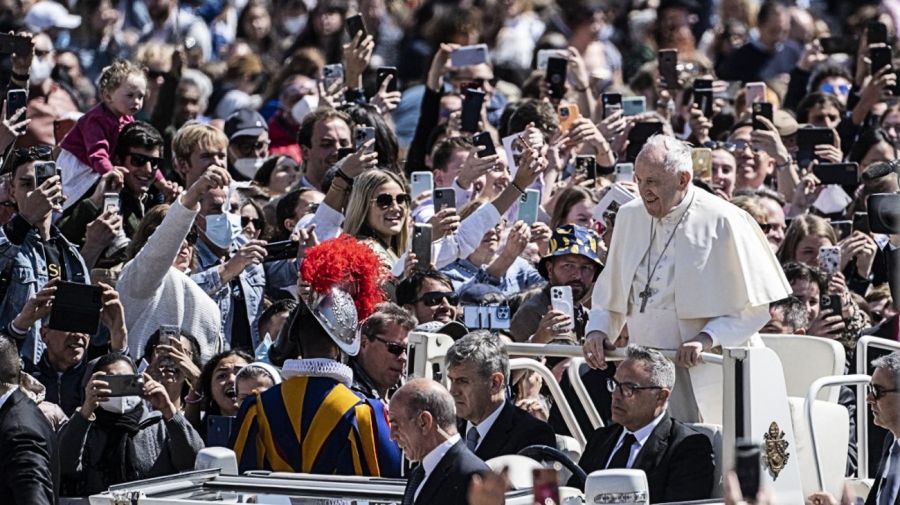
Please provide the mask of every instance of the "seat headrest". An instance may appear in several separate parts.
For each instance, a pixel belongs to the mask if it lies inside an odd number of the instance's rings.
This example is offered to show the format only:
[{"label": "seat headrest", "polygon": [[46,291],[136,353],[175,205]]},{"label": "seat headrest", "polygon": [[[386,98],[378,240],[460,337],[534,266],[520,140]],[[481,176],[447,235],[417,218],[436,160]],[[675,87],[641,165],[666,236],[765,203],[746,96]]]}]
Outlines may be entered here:
[{"label": "seat headrest", "polygon": [[611,503],[627,505],[649,505],[649,497],[648,483],[646,475],[642,470],[626,469],[609,469],[595,471],[588,475],[585,487],[584,499],[587,504],[602,503]]}]

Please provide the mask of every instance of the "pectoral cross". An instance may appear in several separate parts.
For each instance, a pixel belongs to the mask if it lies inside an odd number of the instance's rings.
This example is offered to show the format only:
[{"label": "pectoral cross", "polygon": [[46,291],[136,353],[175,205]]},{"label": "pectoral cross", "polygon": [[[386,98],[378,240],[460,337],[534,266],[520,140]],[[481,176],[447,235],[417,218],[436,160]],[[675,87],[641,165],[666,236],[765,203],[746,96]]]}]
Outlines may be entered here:
[{"label": "pectoral cross", "polygon": [[639,292],[638,297],[641,299],[640,312],[643,313],[645,312],[646,306],[649,299],[652,296],[656,293],[656,290],[650,288],[649,283],[645,287],[643,291]]}]

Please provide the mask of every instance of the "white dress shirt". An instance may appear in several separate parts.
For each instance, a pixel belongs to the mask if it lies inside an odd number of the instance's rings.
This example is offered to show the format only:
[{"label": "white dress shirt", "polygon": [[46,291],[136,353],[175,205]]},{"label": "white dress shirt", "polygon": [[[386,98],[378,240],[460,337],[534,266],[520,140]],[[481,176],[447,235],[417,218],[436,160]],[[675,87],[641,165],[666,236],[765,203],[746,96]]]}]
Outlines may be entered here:
[{"label": "white dress shirt", "polygon": [[475,449],[480,446],[505,405],[504,401],[487,417],[478,425],[474,425],[471,421],[467,421],[466,426],[466,434],[474,426],[478,432],[479,436],[478,442]]},{"label": "white dress shirt", "polygon": [[631,446],[626,468],[632,468],[637,455],[646,443],[650,436],[665,414],[665,411],[648,424],[633,433],[624,428],[606,463],[603,468],[607,468],[611,460],[622,445],[624,437],[630,432],[637,440]]},{"label": "white dress shirt", "polygon": [[455,434],[436,447],[423,458],[421,463],[424,471],[424,476],[421,482],[415,492],[414,499],[418,499],[417,498],[431,474],[446,454],[461,438],[459,434]]},{"label": "white dress shirt", "polygon": [[10,389],[0,397],[0,409],[3,409],[2,408],[5,403],[18,388],[18,386],[16,385],[12,385]]}]

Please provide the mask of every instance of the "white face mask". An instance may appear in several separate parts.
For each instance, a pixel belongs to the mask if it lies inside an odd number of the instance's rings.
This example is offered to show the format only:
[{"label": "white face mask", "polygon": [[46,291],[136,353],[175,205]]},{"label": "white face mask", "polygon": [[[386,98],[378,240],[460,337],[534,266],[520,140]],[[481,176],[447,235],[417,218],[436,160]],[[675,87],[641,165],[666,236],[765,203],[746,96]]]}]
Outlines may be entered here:
[{"label": "white face mask", "polygon": [[124,396],[122,397],[112,397],[99,404],[100,408],[109,412],[120,415],[130,411],[136,407],[141,402],[141,398],[138,396]]},{"label": "white face mask", "polygon": [[35,84],[41,84],[49,78],[54,65],[52,60],[49,58],[40,58],[36,57],[32,59],[29,75],[31,82]]},{"label": "white face mask", "polygon": [[223,212],[223,213],[206,216],[206,228],[205,235],[213,244],[222,249],[229,249],[235,236],[241,233],[240,217],[229,212]]},{"label": "white face mask", "polygon": [[284,19],[283,24],[285,31],[292,35],[296,35],[300,33],[305,27],[308,21],[308,15],[300,15],[298,16],[290,17]]},{"label": "white face mask", "polygon": [[234,167],[237,172],[244,177],[249,179],[253,179],[258,171],[265,162],[265,158],[239,158],[234,163]]},{"label": "white face mask", "polygon": [[304,117],[310,112],[316,109],[319,103],[319,98],[315,95],[304,95],[291,109],[291,116],[298,124],[302,123]]}]

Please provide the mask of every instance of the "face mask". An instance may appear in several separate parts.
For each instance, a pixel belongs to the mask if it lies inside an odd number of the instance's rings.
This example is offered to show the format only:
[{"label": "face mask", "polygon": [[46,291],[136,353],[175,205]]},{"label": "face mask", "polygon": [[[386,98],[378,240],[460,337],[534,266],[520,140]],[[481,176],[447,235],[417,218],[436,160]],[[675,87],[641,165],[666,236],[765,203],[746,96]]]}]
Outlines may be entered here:
[{"label": "face mask", "polygon": [[228,212],[206,216],[206,228],[205,235],[213,244],[222,249],[229,249],[235,236],[240,233],[241,229],[240,222],[240,217]]},{"label": "face mask", "polygon": [[296,35],[300,33],[305,27],[307,23],[307,15],[301,15],[287,18],[283,21],[283,27],[288,33],[292,35]]},{"label": "face mask", "polygon": [[249,179],[253,179],[259,169],[264,164],[265,160],[264,158],[239,158],[234,163],[234,167],[237,172],[244,177]]},{"label": "face mask", "polygon": [[49,58],[40,58],[34,57],[32,61],[29,74],[29,77],[32,83],[37,84],[43,83],[45,81],[50,77],[53,66],[53,61]]},{"label": "face mask", "polygon": [[99,404],[100,408],[109,412],[120,415],[130,411],[136,407],[141,402],[141,398],[138,396],[125,396],[123,397],[112,397]]},{"label": "face mask", "polygon": [[317,95],[305,95],[291,108],[291,116],[298,124],[302,123],[304,117],[310,112],[318,107],[319,99]]}]

